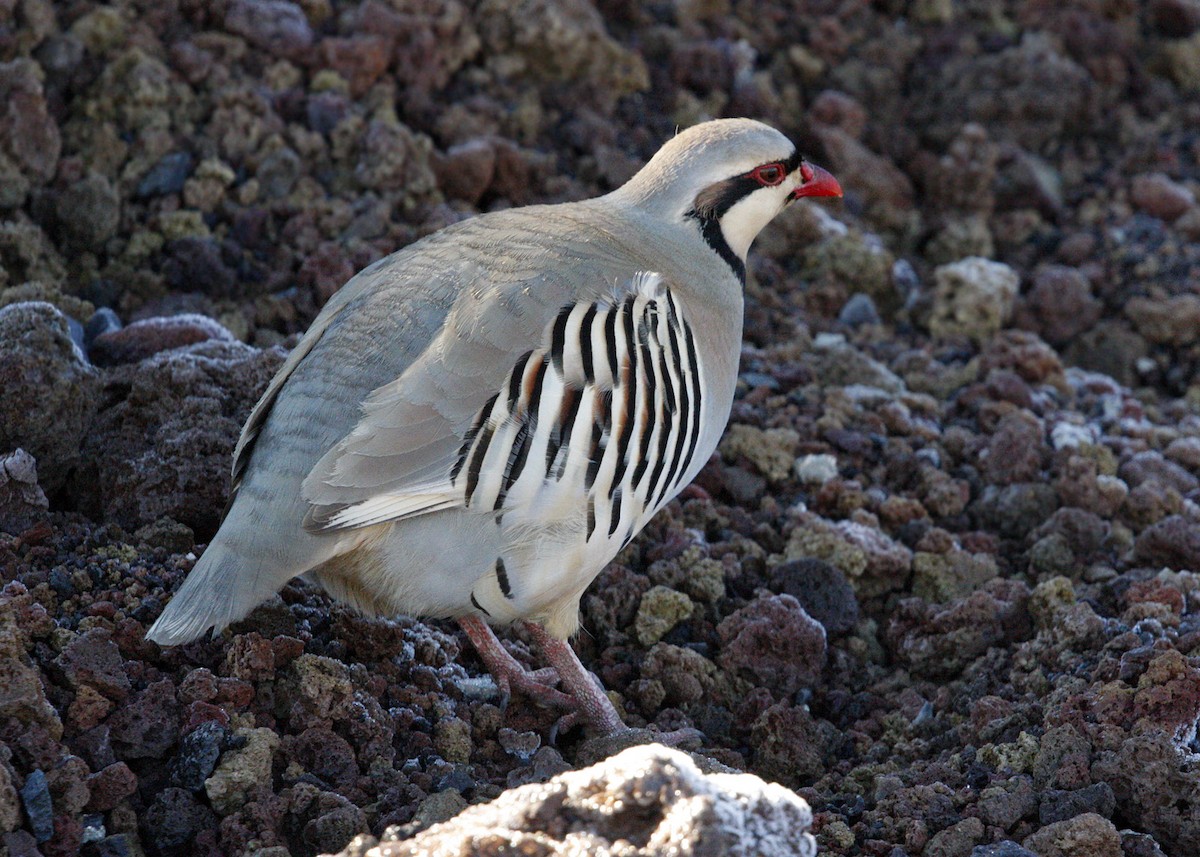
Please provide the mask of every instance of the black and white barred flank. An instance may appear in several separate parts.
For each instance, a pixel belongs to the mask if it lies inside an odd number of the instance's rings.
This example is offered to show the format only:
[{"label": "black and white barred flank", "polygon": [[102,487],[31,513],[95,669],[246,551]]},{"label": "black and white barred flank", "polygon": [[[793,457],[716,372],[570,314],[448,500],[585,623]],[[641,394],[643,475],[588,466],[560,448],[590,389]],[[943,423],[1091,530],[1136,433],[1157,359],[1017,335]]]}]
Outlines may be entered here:
[{"label": "black and white barred flank", "polygon": [[646,275],[636,292],[619,301],[566,305],[557,316],[544,347],[526,352],[515,364],[504,386],[482,406],[462,443],[450,478],[467,508],[504,514],[507,509],[534,507],[548,519],[586,502],[586,541],[597,535],[627,543],[659,506],[678,492],[693,460],[701,430],[703,380],[693,333],[672,293],[654,275]]}]

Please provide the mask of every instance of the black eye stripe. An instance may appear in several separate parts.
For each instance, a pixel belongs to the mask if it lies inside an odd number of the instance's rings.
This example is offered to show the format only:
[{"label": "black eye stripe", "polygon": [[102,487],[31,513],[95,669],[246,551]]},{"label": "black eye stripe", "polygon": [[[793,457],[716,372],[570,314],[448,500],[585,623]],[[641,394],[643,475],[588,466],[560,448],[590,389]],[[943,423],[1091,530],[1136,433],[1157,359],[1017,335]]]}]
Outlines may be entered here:
[{"label": "black eye stripe", "polygon": [[720,220],[730,209],[748,195],[762,187],[754,174],[761,167],[782,164],[785,177],[799,167],[804,158],[795,148],[791,155],[784,161],[769,161],[744,174],[716,182],[702,190],[694,199],[692,208],[686,215],[699,221],[702,234],[707,243],[725,260],[738,278],[745,283],[745,267],[743,262],[729,247],[721,231]]}]

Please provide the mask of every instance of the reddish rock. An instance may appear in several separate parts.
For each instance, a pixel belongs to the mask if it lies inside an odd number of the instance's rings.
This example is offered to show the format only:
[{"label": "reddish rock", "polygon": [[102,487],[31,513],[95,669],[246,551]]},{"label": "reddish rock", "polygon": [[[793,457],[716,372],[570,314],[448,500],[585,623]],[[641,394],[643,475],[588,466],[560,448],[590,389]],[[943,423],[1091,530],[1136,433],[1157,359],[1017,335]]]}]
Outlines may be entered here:
[{"label": "reddish rock", "polygon": [[322,39],[319,45],[319,55],[324,63],[348,82],[351,96],[355,98],[361,97],[385,73],[391,58],[392,40],[376,35],[347,37],[331,37]]},{"label": "reddish rock", "polygon": [[27,57],[0,64],[0,150],[13,158],[24,174],[40,183],[49,179],[54,175],[61,149],[61,139],[58,126],[50,114],[37,65]]},{"label": "reddish rock", "polygon": [[1042,421],[1027,411],[1019,410],[1009,413],[1000,419],[989,442],[983,462],[983,468],[990,482],[1001,485],[1035,481],[1039,479],[1048,460],[1050,451],[1045,439],[1045,432]]},{"label": "reddish rock", "polygon": [[860,103],[845,93],[835,90],[824,90],[815,97],[806,114],[812,120],[833,127],[838,128],[853,138],[860,139],[866,127],[868,115],[866,111]]},{"label": "reddish rock", "polygon": [[124,762],[117,762],[88,777],[88,785],[90,789],[90,799],[86,808],[91,812],[105,812],[117,806],[120,801],[134,793],[137,788],[138,778]]},{"label": "reddish rock", "polygon": [[1158,451],[1144,451],[1136,454],[1121,464],[1118,474],[1131,488],[1135,488],[1150,480],[1156,481],[1164,486],[1185,494],[1200,488],[1200,479],[1173,462],[1165,459]]},{"label": "reddish rock", "polygon": [[778,703],[765,710],[752,725],[750,743],[754,750],[754,767],[764,777],[786,785],[795,785],[821,777],[835,755],[840,742],[837,730],[828,722],[814,718],[805,707]]},{"label": "reddish rock", "polygon": [[252,682],[261,680],[272,675],[276,669],[274,653],[271,642],[263,638],[259,633],[235,635],[226,651],[226,670],[230,676],[242,680]]},{"label": "reddish rock", "polygon": [[1079,269],[1060,265],[1042,265],[1035,271],[1031,288],[1018,303],[1014,318],[1016,325],[1035,331],[1050,344],[1060,345],[1093,326],[1100,318],[1103,307],[1100,301],[1093,296],[1090,282]]},{"label": "reddish rock", "polygon": [[100,629],[94,629],[74,639],[67,645],[55,662],[70,684],[77,688],[84,685],[92,687],[113,701],[122,702],[130,693],[130,683],[124,668],[124,661],[117,646],[112,640],[111,632]]},{"label": "reddish rock", "polygon": [[972,660],[1003,640],[1024,638],[1030,631],[1027,606],[1029,592],[1025,585],[1017,581],[995,578],[986,583],[981,590],[946,604],[934,604],[915,598],[901,600],[887,626],[886,638],[895,655],[920,675],[932,678],[952,677]]},{"label": "reddish rock", "polygon": [[1140,533],[1135,544],[1134,557],[1136,562],[1149,567],[1164,566],[1179,570],[1192,570],[1200,568],[1200,530],[1192,520],[1179,515],[1171,515],[1148,527]]},{"label": "reddish rock", "polygon": [[152,684],[121,707],[110,717],[108,723],[113,741],[118,745],[121,757],[128,759],[162,758],[178,739],[180,717],[173,684],[169,679],[163,679]]},{"label": "reddish rock", "polygon": [[825,662],[826,640],[825,629],[804,610],[796,599],[789,595],[767,595],[757,599],[723,620],[717,628],[723,646],[717,662],[725,669],[736,674],[745,674],[785,698],[818,680]]},{"label": "reddish rock", "polygon": [[483,139],[472,139],[452,147],[443,155],[438,156],[432,161],[439,188],[447,198],[461,200],[472,205],[476,204],[491,185],[495,174],[496,154],[492,143]]},{"label": "reddish rock", "polygon": [[138,362],[161,352],[208,340],[234,341],[235,337],[223,326],[207,316],[189,313],[183,315],[142,319],[126,327],[97,336],[89,347],[89,357],[95,365],[108,366]]},{"label": "reddish rock", "polygon": [[304,260],[296,276],[297,284],[303,288],[311,289],[318,304],[322,305],[356,273],[342,246],[337,242],[322,242],[318,249]]},{"label": "reddish rock", "polygon": [[1130,198],[1135,206],[1150,215],[1169,222],[1177,219],[1190,209],[1196,202],[1195,196],[1190,189],[1174,181],[1161,172],[1134,176],[1130,188]]}]

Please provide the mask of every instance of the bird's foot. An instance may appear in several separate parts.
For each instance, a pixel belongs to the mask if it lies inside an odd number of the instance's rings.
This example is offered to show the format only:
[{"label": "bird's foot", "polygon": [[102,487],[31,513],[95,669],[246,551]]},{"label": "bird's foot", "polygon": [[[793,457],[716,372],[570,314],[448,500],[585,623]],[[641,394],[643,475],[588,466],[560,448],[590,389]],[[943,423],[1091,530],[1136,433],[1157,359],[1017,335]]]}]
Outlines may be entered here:
[{"label": "bird's foot", "polygon": [[506,710],[514,688],[538,702],[548,706],[571,709],[576,705],[572,696],[555,689],[560,680],[553,666],[530,671],[514,658],[502,644],[487,623],[477,617],[465,616],[457,620],[465,632],[494,678],[500,695],[500,709]]},{"label": "bird's foot", "polygon": [[686,728],[663,732],[629,727],[624,723],[597,677],[585,669],[569,643],[551,636],[540,624],[525,623],[526,629],[554,667],[564,687],[576,701],[576,707],[558,720],[550,735],[550,742],[554,743],[558,735],[580,722],[591,725],[601,737],[628,746],[657,741],[672,746],[702,743],[704,736],[698,729]]},{"label": "bird's foot", "polygon": [[559,735],[577,725],[584,724],[592,727],[600,737],[628,746],[653,741],[675,746],[702,742],[703,734],[695,729],[687,728],[663,732],[627,727],[598,679],[584,667],[569,644],[548,634],[540,624],[525,621],[524,626],[552,666],[537,670],[528,670],[505,649],[488,624],[477,617],[467,616],[457,619],[494,677],[501,694],[501,708],[505,707],[514,688],[536,701],[548,706],[567,710],[551,728],[549,740],[552,745]]}]

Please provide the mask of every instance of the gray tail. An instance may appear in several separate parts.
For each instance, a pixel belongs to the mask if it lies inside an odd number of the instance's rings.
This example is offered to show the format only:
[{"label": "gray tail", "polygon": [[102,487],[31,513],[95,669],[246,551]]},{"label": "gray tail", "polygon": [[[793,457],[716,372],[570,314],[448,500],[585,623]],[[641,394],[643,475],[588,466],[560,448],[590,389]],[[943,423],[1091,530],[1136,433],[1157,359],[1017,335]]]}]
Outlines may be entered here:
[{"label": "gray tail", "polygon": [[192,642],[211,628],[214,637],[229,624],[247,615],[253,608],[279,590],[291,578],[290,574],[280,575],[259,567],[259,563],[246,560],[218,537],[207,549],[165,609],[146,634],[147,639],[165,646]]}]

